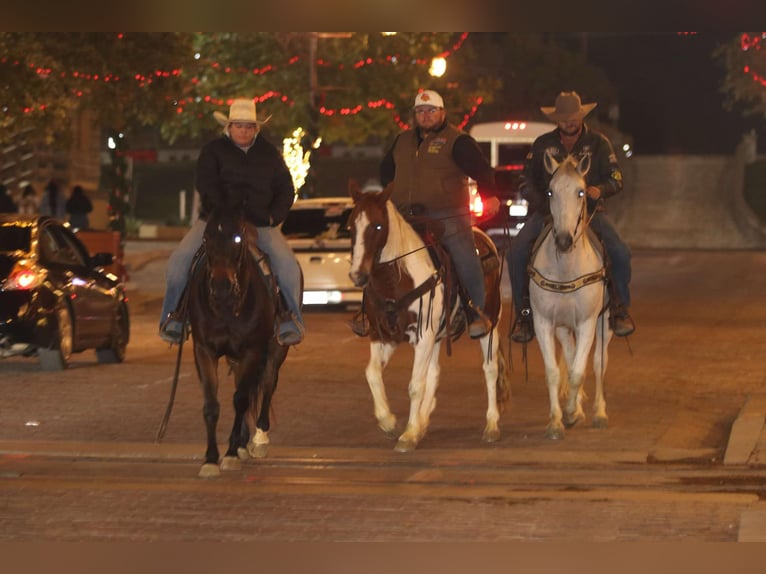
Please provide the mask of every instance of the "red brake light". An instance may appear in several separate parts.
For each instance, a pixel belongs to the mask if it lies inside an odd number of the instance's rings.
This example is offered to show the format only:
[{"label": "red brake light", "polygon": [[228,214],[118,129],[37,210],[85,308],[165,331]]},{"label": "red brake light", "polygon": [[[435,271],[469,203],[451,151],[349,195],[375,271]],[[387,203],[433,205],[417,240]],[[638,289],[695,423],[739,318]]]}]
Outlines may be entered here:
[{"label": "red brake light", "polygon": [[12,290],[29,290],[35,288],[41,284],[43,280],[43,275],[41,271],[36,268],[30,266],[26,260],[20,260],[14,267],[2,286],[3,290],[9,291]]},{"label": "red brake light", "polygon": [[471,214],[475,217],[481,217],[484,211],[483,202],[480,195],[476,194],[471,198],[470,205],[470,210]]}]

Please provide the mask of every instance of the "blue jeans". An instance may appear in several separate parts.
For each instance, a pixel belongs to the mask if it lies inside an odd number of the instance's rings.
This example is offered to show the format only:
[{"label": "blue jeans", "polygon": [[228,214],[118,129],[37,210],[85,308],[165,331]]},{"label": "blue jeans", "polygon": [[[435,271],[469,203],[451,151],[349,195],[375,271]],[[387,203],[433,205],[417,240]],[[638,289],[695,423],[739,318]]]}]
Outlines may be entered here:
[{"label": "blue jeans", "polygon": [[[285,237],[277,227],[256,227],[258,235],[257,246],[268,255],[271,267],[288,308],[302,329],[303,321],[301,311],[301,270],[296,258]],[[206,221],[197,219],[169,258],[166,273],[166,288],[160,320],[160,326],[177,307],[187,282],[190,268],[195,254],[202,244]]]},{"label": "blue jeans", "polygon": [[[603,242],[610,264],[610,278],[620,303],[626,307],[630,306],[631,253],[629,248],[619,237],[615,229],[606,217],[601,213],[596,213],[592,219],[590,225],[593,230]],[[509,274],[511,281],[513,303],[517,316],[523,307],[523,300],[528,297],[529,277],[527,271],[527,267],[533,244],[544,226],[544,217],[539,213],[533,213],[511,243],[511,247],[508,253]]]},{"label": "blue jeans", "polygon": [[439,220],[445,225],[445,232],[440,242],[450,254],[460,283],[467,292],[472,304],[477,308],[484,311],[486,297],[484,283],[484,275],[481,263],[477,253],[470,221],[470,215],[455,215],[455,211],[445,210],[429,212],[429,216]]}]

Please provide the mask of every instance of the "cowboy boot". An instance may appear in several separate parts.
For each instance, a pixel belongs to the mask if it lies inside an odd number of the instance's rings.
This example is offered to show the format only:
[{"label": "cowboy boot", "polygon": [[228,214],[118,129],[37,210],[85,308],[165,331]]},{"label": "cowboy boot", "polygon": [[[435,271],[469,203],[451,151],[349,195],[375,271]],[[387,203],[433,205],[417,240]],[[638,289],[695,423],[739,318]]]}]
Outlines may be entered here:
[{"label": "cowboy boot", "polygon": [[512,329],[511,338],[514,342],[521,343],[529,343],[534,337],[534,331],[531,308],[528,295],[522,298],[522,307],[515,319]]},{"label": "cowboy boot", "polygon": [[369,335],[370,327],[369,323],[363,309],[362,309],[356,313],[351,320],[347,323],[352,330],[355,334],[361,337],[365,337]]},{"label": "cowboy boot", "polygon": [[470,338],[475,339],[483,337],[489,333],[492,328],[492,324],[490,319],[486,315],[480,308],[471,305],[469,306],[472,319],[468,325],[468,333]]},{"label": "cowboy boot", "polygon": [[632,334],[635,330],[635,325],[628,311],[628,307],[622,303],[616,292],[617,291],[610,276],[608,281],[610,317],[609,322],[614,335],[620,337],[624,337]]}]

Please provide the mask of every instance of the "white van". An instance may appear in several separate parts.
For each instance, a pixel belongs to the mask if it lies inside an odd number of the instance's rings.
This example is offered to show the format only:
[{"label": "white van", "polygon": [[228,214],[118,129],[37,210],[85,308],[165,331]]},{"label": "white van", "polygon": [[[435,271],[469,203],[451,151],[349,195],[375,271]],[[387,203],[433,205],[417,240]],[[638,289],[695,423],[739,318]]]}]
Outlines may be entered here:
[{"label": "white van", "polygon": [[489,159],[493,167],[518,164],[522,163],[535,139],[543,134],[553,130],[558,126],[549,122],[506,121],[508,122],[492,122],[476,124],[471,128],[469,133],[478,143]]},{"label": "white van", "polygon": [[490,218],[484,218],[482,202],[473,181],[472,190],[471,210],[474,224],[485,231],[499,247],[504,246],[509,238],[516,236],[526,220],[528,208],[527,201],[520,196],[519,181],[527,154],[536,138],[556,128],[556,124],[545,122],[506,121],[475,124],[468,133],[475,139],[495,170],[495,177],[500,203],[506,207]]}]

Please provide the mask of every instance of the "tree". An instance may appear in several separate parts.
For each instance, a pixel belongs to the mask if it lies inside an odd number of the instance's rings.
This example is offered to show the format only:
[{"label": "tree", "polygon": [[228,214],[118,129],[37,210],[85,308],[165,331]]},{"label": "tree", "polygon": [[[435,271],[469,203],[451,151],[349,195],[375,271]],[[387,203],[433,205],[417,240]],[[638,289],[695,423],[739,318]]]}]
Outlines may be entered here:
[{"label": "tree", "polygon": [[71,136],[71,121],[78,109],[89,108],[103,126],[124,131],[132,126],[156,124],[167,120],[177,113],[176,102],[185,82],[182,72],[184,65],[192,59],[192,35],[173,33],[54,33],[1,32],[0,37],[0,100],[3,112],[0,116],[0,142],[7,142],[19,133],[29,131],[46,143],[66,143]]},{"label": "tree", "polygon": [[260,116],[274,115],[268,129],[280,138],[288,135],[297,127],[303,127],[314,137],[320,134],[324,142],[362,143],[372,137],[383,138],[395,134],[408,119],[414,95],[420,89],[432,87],[443,90],[452,111],[460,118],[474,105],[478,97],[491,98],[491,84],[483,78],[465,78],[458,89],[449,85],[450,70],[442,80],[431,77],[428,70],[432,58],[443,53],[454,54],[450,61],[471,58],[458,48],[465,38],[457,33],[402,33],[388,36],[377,33],[258,33],[199,33],[195,38],[196,63],[184,70],[190,78],[180,105],[182,112],[163,126],[163,134],[171,140],[181,135],[197,135],[209,126],[213,108],[224,112],[233,97],[255,97]]},{"label": "tree", "polygon": [[479,55],[472,73],[482,77],[496,77],[500,83],[492,101],[487,102],[478,110],[475,121],[499,121],[507,119],[542,120],[540,106],[551,105],[559,92],[565,90],[575,90],[587,101],[598,101],[599,105],[596,114],[606,114],[612,105],[617,103],[616,89],[600,68],[589,63],[581,38],[560,35],[501,33],[471,34],[470,41]]},{"label": "tree", "polygon": [[728,42],[720,45],[714,52],[714,56],[724,67],[725,73],[721,88],[726,98],[724,102],[726,109],[731,110],[738,106],[744,115],[766,117],[766,32],[742,32]]}]

